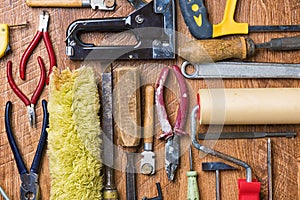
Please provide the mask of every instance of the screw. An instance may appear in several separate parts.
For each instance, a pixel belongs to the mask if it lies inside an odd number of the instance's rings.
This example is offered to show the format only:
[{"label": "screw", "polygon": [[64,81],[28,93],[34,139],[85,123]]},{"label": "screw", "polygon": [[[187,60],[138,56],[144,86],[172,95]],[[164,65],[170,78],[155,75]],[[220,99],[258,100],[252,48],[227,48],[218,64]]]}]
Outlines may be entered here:
[{"label": "screw", "polygon": [[162,11],[163,8],[160,6],[158,6],[157,9],[158,11]]},{"label": "screw", "polygon": [[144,22],[144,18],[142,16],[138,15],[135,17],[135,21],[140,24]]},{"label": "screw", "polygon": [[73,39],[70,43],[70,46],[75,46],[76,44],[76,43]]}]

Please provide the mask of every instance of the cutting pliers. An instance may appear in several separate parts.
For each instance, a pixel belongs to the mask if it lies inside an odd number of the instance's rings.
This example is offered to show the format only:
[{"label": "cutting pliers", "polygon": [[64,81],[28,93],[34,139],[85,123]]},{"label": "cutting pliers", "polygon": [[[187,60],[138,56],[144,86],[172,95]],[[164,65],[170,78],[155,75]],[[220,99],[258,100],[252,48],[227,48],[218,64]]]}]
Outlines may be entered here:
[{"label": "cutting pliers", "polygon": [[14,92],[23,102],[27,108],[28,112],[28,116],[31,127],[35,126],[36,124],[35,118],[36,120],[35,113],[35,105],[39,97],[40,96],[45,85],[46,77],[46,72],[44,64],[41,58],[42,57],[38,57],[38,61],[40,68],[41,73],[40,74],[40,79],[38,83],[38,85],[31,98],[31,100],[29,100],[25,94],[19,89],[14,80],[12,74],[12,63],[10,60],[7,64],[7,77],[9,84]]},{"label": "cutting pliers", "polygon": [[170,124],[165,106],[164,99],[164,86],[168,76],[170,69],[171,68],[167,67],[163,68],[156,83],[156,89],[155,100],[156,108],[158,119],[161,125],[162,133],[159,137],[166,140],[165,153],[165,166],[168,178],[171,182],[174,178],[175,172],[177,168],[179,163],[180,151],[180,135],[187,134],[183,131],[185,124],[187,116],[188,108],[188,92],[186,84],[184,78],[181,73],[179,67],[173,64],[172,68],[175,74],[178,84],[179,82],[180,94],[180,102],[175,124],[174,129]]},{"label": "cutting pliers", "polygon": [[47,85],[49,82],[49,78],[52,71],[53,66],[56,66],[56,60],[53,48],[50,39],[48,31],[49,15],[49,13],[45,11],[42,11],[40,15],[39,26],[38,30],[32,41],[27,48],[22,56],[20,63],[20,78],[25,81],[25,75],[26,65],[30,56],[42,38],[45,44],[48,54],[50,62],[50,66],[48,76],[46,81]]},{"label": "cutting pliers", "polygon": [[38,180],[39,168],[42,156],[43,151],[47,138],[47,133],[46,129],[48,126],[48,120],[47,103],[44,99],[42,102],[43,108],[43,123],[42,130],[40,138],[34,158],[29,173],[21,156],[16,143],[13,136],[10,120],[10,116],[12,104],[9,100],[6,104],[5,117],[5,124],[8,140],[12,150],[17,166],[20,176],[21,181],[20,190],[20,200],[39,200],[39,187]]}]

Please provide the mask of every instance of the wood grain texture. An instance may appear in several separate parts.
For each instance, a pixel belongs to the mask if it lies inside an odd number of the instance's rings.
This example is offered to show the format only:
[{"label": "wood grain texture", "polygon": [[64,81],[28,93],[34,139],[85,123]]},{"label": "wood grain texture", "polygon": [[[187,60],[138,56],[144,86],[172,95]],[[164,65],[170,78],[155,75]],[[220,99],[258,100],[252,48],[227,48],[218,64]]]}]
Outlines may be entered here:
[{"label": "wood grain texture", "polygon": [[[28,62],[26,73],[26,81],[22,81],[18,76],[18,68],[21,57],[34,35],[38,27],[39,13],[46,8],[30,8],[22,0],[0,0],[0,23],[16,24],[28,21],[31,25],[27,28],[10,30],[10,42],[13,52],[0,60],[1,64],[0,71],[0,184],[11,199],[18,199],[20,182],[15,162],[7,140],[4,124],[4,110],[6,101],[10,100],[13,104],[12,115],[13,131],[26,165],[30,167],[38,141],[42,124],[42,110],[41,99],[48,99],[48,88],[46,87],[36,106],[37,120],[37,129],[31,129],[27,118],[27,110],[23,104],[12,91],[6,80],[6,62],[11,59],[13,63],[13,75],[17,83],[27,96],[31,96],[39,78],[39,69],[36,60],[37,56],[42,56],[46,66],[49,70],[49,62],[44,43],[40,43]],[[133,9],[125,0],[117,0],[117,6],[115,12],[94,11],[88,8],[71,9],[55,8],[47,8],[50,13],[50,19],[49,32],[56,56],[59,69],[64,69],[68,67],[72,69],[78,68],[82,64],[87,64],[99,66],[99,62],[75,62],[68,59],[65,54],[65,33],[68,25],[76,19],[87,18],[119,17],[128,15]],[[273,156],[273,172],[274,200],[298,200],[300,179],[299,165],[300,139],[274,138],[272,142]],[[179,168],[176,174],[174,182],[169,182],[164,169],[164,150],[165,142],[154,138],[154,150],[157,156],[157,173],[153,176],[137,175],[138,189],[138,200],[144,196],[153,197],[157,195],[155,183],[160,182],[165,200],[186,199],[187,183],[186,172],[189,168],[188,159],[188,147],[190,143],[189,137],[182,137],[181,142],[182,155]],[[235,20],[241,22],[247,22],[251,25],[300,24],[300,2],[296,0],[238,0]],[[233,140],[219,141],[214,145],[215,149],[236,157],[249,163],[253,170],[254,175],[262,183],[261,194],[262,199],[267,199],[267,140],[262,138],[257,140]],[[190,110],[196,103],[196,92],[201,88],[224,86],[228,88],[300,87],[300,80],[290,80],[248,79],[246,80],[224,80],[220,83],[212,80],[187,81],[190,94]],[[154,84],[159,72],[164,66],[176,64],[181,66],[182,60],[179,56],[176,60],[156,61],[116,61],[112,63],[114,68],[128,66],[138,67],[141,73],[141,85]],[[214,199],[215,191],[215,181],[214,174],[201,171],[201,162],[221,161],[220,159],[205,155],[193,148],[194,167],[198,174],[198,182],[201,199],[206,200]],[[247,61],[290,63],[300,63],[300,52],[274,52],[267,50],[258,50],[254,56]],[[236,171],[221,173],[221,181],[222,199],[234,200],[238,198],[237,178],[245,178],[245,171],[240,168]],[[179,93],[175,77],[171,75],[167,85],[166,96],[167,108],[172,125],[175,122]],[[299,135],[300,125],[272,125],[250,126],[225,126],[223,131],[296,131]],[[120,196],[120,200],[125,200],[125,172],[126,158],[121,148],[116,153],[116,183]],[[40,173],[41,199],[49,200],[51,185],[47,152],[45,152]],[[221,21],[226,0],[214,1],[205,0],[209,13],[209,18],[214,24]],[[248,35],[257,43],[267,41],[274,37],[292,36],[299,35],[299,33],[253,33]],[[187,29],[177,3],[177,24],[178,30],[183,39],[191,40],[193,39]],[[107,38],[111,34],[98,34],[88,33],[87,38],[94,42],[100,43],[99,38]],[[160,126],[155,118],[155,138],[160,134]],[[97,68],[99,75],[105,68],[105,64]],[[198,129],[202,131],[208,130],[209,126],[202,126]],[[189,118],[185,129],[189,133]],[[142,152],[142,143],[138,151]],[[227,39],[235,37],[230,35]]]}]

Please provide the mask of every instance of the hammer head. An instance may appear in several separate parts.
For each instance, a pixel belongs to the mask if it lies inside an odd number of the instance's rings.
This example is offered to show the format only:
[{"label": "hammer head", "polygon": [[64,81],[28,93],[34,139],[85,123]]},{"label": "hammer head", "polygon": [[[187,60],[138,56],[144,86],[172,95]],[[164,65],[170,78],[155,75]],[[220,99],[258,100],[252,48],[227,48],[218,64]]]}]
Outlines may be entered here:
[{"label": "hammer head", "polygon": [[226,164],[222,162],[206,162],[202,163],[202,170],[205,171],[215,171],[220,170],[218,171],[229,170],[236,170],[236,168]]},{"label": "hammer head", "polygon": [[143,156],[141,160],[141,172],[146,175],[153,175],[155,172],[155,153],[151,151],[145,151],[140,154]]}]

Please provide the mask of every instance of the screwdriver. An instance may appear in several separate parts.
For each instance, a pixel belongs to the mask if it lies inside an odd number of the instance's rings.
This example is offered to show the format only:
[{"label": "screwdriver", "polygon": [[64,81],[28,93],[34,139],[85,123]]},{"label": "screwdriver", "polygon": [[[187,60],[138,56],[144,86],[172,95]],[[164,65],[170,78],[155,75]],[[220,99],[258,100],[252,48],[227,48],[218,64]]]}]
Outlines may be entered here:
[{"label": "screwdriver", "polygon": [[186,173],[188,178],[188,185],[187,200],[198,200],[200,199],[199,195],[199,191],[197,183],[197,178],[196,180],[197,175],[197,171],[193,171],[192,151],[190,146],[189,149],[189,155],[190,167],[190,171],[189,171]]},{"label": "screwdriver", "polygon": [[1,58],[7,54],[11,49],[9,43],[9,28],[22,27],[26,27],[28,25],[27,21],[26,23],[13,25],[4,24],[0,24],[0,58]]},{"label": "screwdriver", "polygon": [[300,50],[300,36],[295,37],[274,38],[267,42],[259,44],[255,44],[251,38],[239,37],[232,39],[227,40],[221,39],[200,40],[188,42],[185,42],[179,45],[179,56],[190,62],[194,64],[199,63],[217,61],[233,58],[241,59],[245,59],[255,54],[256,49],[268,49],[276,51],[283,50],[281,51],[294,50]]}]

